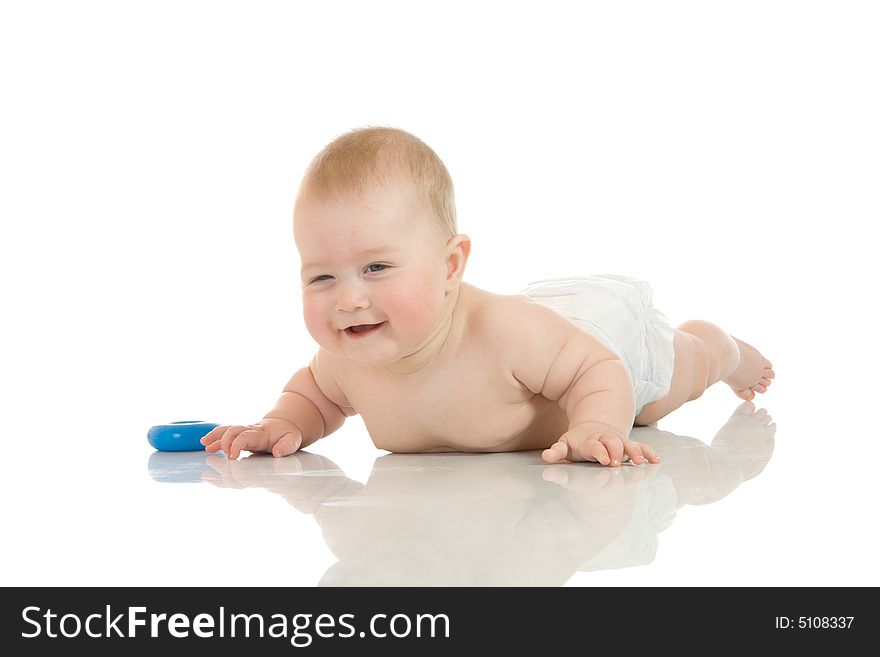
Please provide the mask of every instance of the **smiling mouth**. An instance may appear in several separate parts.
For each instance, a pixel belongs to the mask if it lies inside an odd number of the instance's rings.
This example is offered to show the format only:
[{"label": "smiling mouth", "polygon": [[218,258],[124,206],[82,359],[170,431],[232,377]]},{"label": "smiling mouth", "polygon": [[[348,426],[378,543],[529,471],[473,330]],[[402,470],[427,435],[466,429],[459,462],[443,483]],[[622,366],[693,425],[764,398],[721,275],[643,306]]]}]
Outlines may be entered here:
[{"label": "smiling mouth", "polygon": [[345,329],[346,334],[354,336],[362,336],[373,332],[381,326],[384,322],[376,324],[369,324],[352,326]]}]

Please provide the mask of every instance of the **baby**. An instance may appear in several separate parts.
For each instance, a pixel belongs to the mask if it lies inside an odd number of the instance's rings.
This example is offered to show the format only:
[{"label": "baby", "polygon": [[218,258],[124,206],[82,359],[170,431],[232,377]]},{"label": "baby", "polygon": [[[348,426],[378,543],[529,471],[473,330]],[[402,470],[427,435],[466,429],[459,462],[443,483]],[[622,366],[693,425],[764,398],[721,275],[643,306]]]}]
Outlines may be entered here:
[{"label": "baby", "polygon": [[292,376],[275,407],[254,425],[217,427],[201,440],[209,453],[221,450],[232,460],[244,450],[270,452],[277,457],[289,455],[336,431],[348,416],[360,413],[376,447],[393,452],[499,452],[542,449],[545,462],[592,461],[611,466],[660,462],[654,449],[629,439],[631,427],[650,425],[721,380],[745,401],[766,390],[775,375],[770,362],[752,347],[706,321],[688,321],[675,329],[651,304],[651,289],[645,282],[620,276],[586,277],[532,283],[521,295],[496,295],[462,281],[471,246],[469,237],[457,232],[452,180],[440,158],[418,138],[398,129],[374,127],[351,131],[332,141],[311,162],[302,180],[294,207],[294,238],[301,258],[302,298],[305,325],[320,347],[311,362]]}]

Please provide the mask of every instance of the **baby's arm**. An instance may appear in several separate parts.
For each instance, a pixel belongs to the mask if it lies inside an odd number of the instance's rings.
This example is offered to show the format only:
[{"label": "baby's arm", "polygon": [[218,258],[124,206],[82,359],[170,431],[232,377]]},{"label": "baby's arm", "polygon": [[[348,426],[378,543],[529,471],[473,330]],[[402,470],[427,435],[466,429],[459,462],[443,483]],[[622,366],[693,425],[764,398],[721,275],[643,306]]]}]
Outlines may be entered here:
[{"label": "baby's arm", "polygon": [[229,459],[237,459],[242,450],[271,452],[276,457],[289,455],[338,429],[348,415],[354,415],[353,409],[332,400],[331,396],[339,400],[340,396],[328,355],[320,350],[308,366],[297,371],[286,385],[281,396],[272,410],[268,412],[260,422],[245,426],[222,426],[214,429],[201,440],[210,454],[222,449]]},{"label": "baby's arm", "polygon": [[565,412],[569,423],[568,431],[541,455],[549,462],[564,460],[594,460],[606,465],[620,465],[626,456],[638,464],[646,459],[653,462],[660,461],[650,448],[628,439],[635,413],[635,399],[630,375],[618,356],[593,336],[572,324],[552,310],[538,304],[530,304],[516,324],[520,339],[519,347],[514,349],[513,376],[533,392],[558,403]]}]

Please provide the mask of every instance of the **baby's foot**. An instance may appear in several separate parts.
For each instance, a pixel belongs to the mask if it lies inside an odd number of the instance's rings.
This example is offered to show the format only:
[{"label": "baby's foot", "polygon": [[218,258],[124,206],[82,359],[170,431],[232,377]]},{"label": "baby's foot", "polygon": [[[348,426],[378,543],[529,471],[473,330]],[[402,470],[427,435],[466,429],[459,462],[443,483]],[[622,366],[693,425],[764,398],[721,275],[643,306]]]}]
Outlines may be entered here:
[{"label": "baby's foot", "polygon": [[734,337],[740,352],[740,362],[732,374],[723,380],[731,387],[737,396],[746,401],[750,401],[755,397],[755,393],[765,393],[775,375],[770,362],[754,347]]}]

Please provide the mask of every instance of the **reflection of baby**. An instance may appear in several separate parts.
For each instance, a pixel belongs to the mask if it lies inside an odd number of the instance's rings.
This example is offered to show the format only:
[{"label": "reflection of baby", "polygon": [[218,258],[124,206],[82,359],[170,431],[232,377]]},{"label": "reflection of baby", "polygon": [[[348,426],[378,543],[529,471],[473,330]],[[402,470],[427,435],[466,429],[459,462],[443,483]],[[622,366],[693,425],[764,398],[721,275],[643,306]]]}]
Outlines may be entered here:
[{"label": "reflection of baby", "polygon": [[[348,416],[360,413],[376,446],[394,452],[501,452],[542,449],[545,461],[587,460],[615,466],[626,460],[659,462],[656,451],[629,438],[632,427],[652,424],[720,380],[747,401],[766,389],[774,375],[770,362],[755,349],[706,321],[689,321],[674,329],[652,305],[649,284],[622,276],[594,276],[538,282],[515,296],[492,294],[462,281],[470,250],[470,238],[457,232],[452,180],[442,162],[426,144],[402,130],[370,127],[350,132],[333,141],[314,158],[301,183],[294,210],[294,236],[301,260],[303,310],[306,326],[320,348],[310,364],[294,374],[273,410],[255,425],[218,427],[202,440],[210,453],[221,450],[233,460],[245,449],[285,456],[337,430]],[[257,321],[271,321],[271,309],[264,310]]]},{"label": "reflection of baby", "polygon": [[233,463],[213,456],[207,461],[220,475],[205,478],[219,486],[260,486],[278,493],[303,513],[313,513],[331,550],[339,560],[320,580],[325,585],[562,585],[577,570],[593,570],[646,564],[654,559],[659,533],[672,522],[676,508],[688,503],[705,503],[724,497],[743,480],[757,473],[770,456],[775,429],[765,411],[743,404],[708,447],[704,442],[648,428],[637,429],[639,440],[667,451],[662,465],[646,468],[598,469],[559,464],[536,469],[532,454],[499,454],[479,456],[465,454],[389,455],[377,459],[366,486],[349,479],[329,459],[305,451],[282,461],[254,457]]}]

